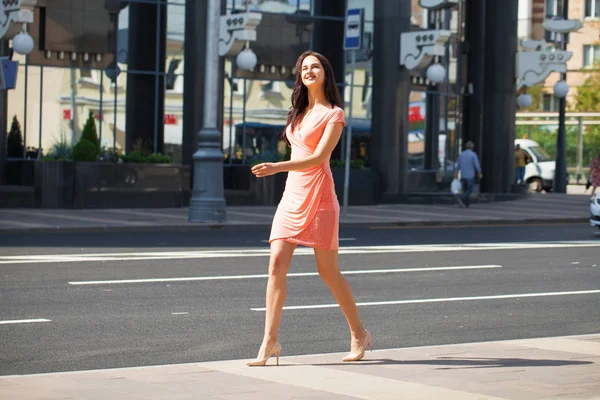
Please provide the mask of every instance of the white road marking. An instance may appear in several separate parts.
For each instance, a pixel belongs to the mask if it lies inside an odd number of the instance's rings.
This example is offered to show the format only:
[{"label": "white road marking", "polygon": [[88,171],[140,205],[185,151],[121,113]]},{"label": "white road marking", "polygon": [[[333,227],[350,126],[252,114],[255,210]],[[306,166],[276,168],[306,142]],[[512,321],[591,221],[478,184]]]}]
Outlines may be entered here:
[{"label": "white road marking", "polygon": [[49,322],[52,320],[46,319],[28,319],[24,320],[10,320],[0,321],[0,324],[17,324],[28,323],[45,322]]},{"label": "white road marking", "polygon": [[[251,279],[261,279],[268,278],[268,274],[253,274],[251,275],[210,276],[200,277],[159,278],[118,280],[92,281],[73,281],[68,283],[72,285],[95,285],[114,284],[137,283],[177,282],[192,281],[236,280]],[[413,268],[391,269],[365,270],[356,270],[342,271],[342,274],[347,275],[372,274],[390,273],[413,272],[435,271],[456,270],[488,269],[493,268],[501,268],[501,265],[476,265],[474,266],[453,266],[433,267]],[[288,273],[287,277],[297,277],[318,276],[318,272],[309,272],[305,273]]]},{"label": "white road marking", "polygon": [[190,313],[187,312],[176,312],[172,313],[172,315],[186,315]]},{"label": "white road marking", "polygon": [[[481,300],[507,299],[533,297],[563,296],[572,295],[599,294],[600,290],[587,290],[585,291],[549,292],[543,293],[534,293],[512,294],[502,295],[480,296],[466,297],[444,298],[421,299],[393,301],[367,302],[357,303],[357,306],[397,305],[403,304],[431,303]],[[283,308],[286,310],[299,310],[308,309],[331,308],[339,307],[338,304],[322,304],[320,305],[288,306]],[[252,311],[266,311],[266,308],[251,308]]]},{"label": "white road marking", "polygon": [[[267,248],[257,249],[211,250],[193,251],[151,252],[116,253],[68,254],[0,256],[0,264],[47,263],[85,262],[120,261],[134,261],[184,259],[224,258],[255,257],[267,257],[271,251]],[[498,243],[412,245],[364,246],[348,246],[340,247],[339,255],[358,254],[401,253],[423,253],[461,251],[510,250],[600,247],[600,243],[596,240],[584,241],[534,242]],[[295,255],[314,255],[313,249],[301,247],[295,250]]]}]

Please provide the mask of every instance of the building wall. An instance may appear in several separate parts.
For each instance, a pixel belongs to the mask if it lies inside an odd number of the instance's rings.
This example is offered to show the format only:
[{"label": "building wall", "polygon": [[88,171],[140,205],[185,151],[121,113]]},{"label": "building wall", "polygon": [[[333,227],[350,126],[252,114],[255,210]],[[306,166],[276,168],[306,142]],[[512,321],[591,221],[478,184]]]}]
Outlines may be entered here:
[{"label": "building wall", "polygon": [[[567,100],[572,101],[577,92],[577,87],[582,85],[589,75],[590,69],[583,66],[583,51],[584,45],[600,44],[600,23],[598,19],[586,19],[584,12],[585,0],[571,0],[569,3],[569,19],[579,19],[585,24],[579,31],[575,32],[570,35],[570,40],[567,46],[567,50],[573,52],[573,57],[567,62],[567,83],[570,88]],[[545,0],[533,0],[532,7],[532,39],[539,40],[544,39],[544,29],[542,25],[546,17]],[[543,85],[543,92],[549,95],[553,94],[553,86],[561,79],[559,73],[553,73],[546,80]],[[552,108],[557,107],[558,101],[553,96],[549,98],[552,102]]]}]

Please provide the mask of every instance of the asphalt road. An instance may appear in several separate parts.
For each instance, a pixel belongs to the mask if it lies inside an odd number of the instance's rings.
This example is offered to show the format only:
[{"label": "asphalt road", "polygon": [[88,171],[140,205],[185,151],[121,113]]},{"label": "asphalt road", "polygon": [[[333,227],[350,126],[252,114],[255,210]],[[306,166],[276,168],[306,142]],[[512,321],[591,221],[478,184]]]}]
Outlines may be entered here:
[{"label": "asphalt road", "polygon": [[[39,373],[246,358],[255,357],[262,335],[266,264],[268,260],[267,230],[217,230],[204,232],[67,233],[0,236],[0,375]],[[364,322],[374,336],[373,344],[377,349],[592,333],[600,332],[600,236],[586,224],[569,225],[502,226],[450,228],[394,229],[342,228],[340,263],[353,289]],[[284,355],[342,352],[349,350],[349,333],[343,316],[329,291],[317,275],[310,249],[299,248],[290,272],[287,302],[279,335]]]}]

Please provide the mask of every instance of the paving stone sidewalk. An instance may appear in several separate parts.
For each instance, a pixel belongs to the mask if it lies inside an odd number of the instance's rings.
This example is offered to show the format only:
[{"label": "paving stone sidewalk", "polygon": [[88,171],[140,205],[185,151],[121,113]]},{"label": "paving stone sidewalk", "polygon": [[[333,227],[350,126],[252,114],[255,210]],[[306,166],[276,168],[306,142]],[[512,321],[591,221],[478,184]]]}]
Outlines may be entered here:
[{"label": "paving stone sidewalk", "polygon": [[268,367],[252,368],[245,366],[245,360],[238,360],[130,368],[0,377],[0,398],[25,400],[166,399],[329,399],[444,399],[448,400],[495,399],[600,399],[600,334],[592,335],[380,350],[369,352],[363,361],[356,363],[341,363],[342,354],[330,354],[290,357],[282,357],[277,367],[272,359]]},{"label": "paving stone sidewalk", "polygon": [[[435,204],[390,204],[371,206],[350,206],[347,213],[342,215],[340,221],[341,225],[412,226],[443,225],[463,225],[505,223],[522,224],[556,222],[587,222],[589,218],[589,197],[584,194],[575,195],[555,194],[541,194],[528,196],[520,200],[474,204],[469,208],[461,208],[457,205]],[[174,229],[186,230],[220,228],[259,227],[270,226],[276,208],[265,206],[238,206],[226,208],[227,219],[224,224],[204,223],[189,223],[187,208],[154,209],[57,209],[0,209],[0,232],[9,233],[40,231],[139,230]]]}]

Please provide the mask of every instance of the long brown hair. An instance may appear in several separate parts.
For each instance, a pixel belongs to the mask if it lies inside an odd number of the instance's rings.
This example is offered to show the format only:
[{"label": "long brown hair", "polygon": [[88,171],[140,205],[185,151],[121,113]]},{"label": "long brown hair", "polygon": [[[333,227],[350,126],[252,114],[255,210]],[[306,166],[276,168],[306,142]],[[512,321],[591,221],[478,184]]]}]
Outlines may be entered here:
[{"label": "long brown hair", "polygon": [[[288,112],[286,127],[290,124],[292,130],[308,106],[308,90],[302,81],[302,64],[305,58],[309,56],[314,56],[319,60],[325,72],[324,87],[325,95],[328,102],[333,106],[337,106],[343,108],[343,105],[339,91],[337,87],[333,69],[328,59],[319,53],[311,51],[305,51],[298,59],[296,63],[296,77],[291,99],[292,104]],[[289,144],[284,130],[282,137]]]}]

